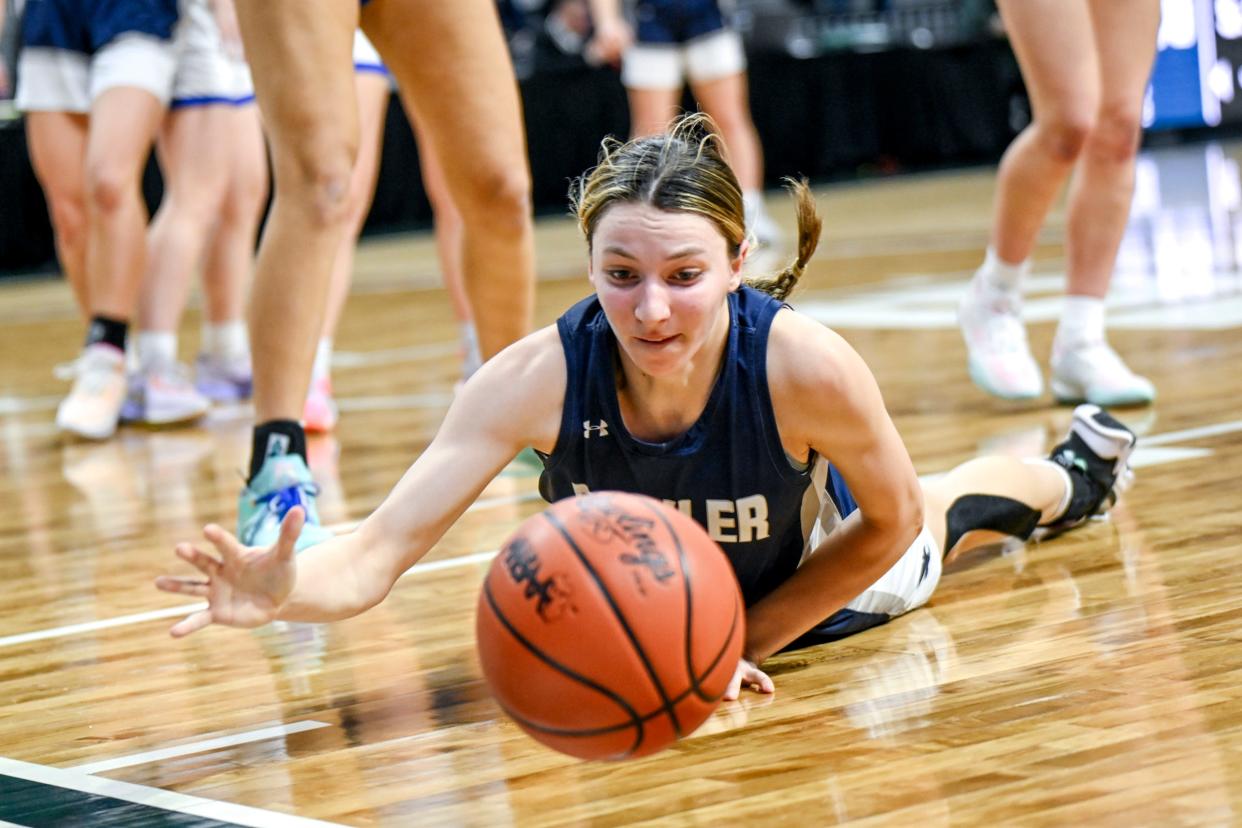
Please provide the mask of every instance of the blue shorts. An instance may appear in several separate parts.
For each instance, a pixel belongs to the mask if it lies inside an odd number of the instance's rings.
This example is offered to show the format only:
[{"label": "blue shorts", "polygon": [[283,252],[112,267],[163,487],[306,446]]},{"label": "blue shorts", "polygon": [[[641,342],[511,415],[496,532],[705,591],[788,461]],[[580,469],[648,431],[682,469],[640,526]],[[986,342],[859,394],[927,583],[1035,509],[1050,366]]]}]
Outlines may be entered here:
[{"label": "blue shorts", "polygon": [[92,55],[123,34],[139,34],[170,42],[178,17],[177,0],[39,0],[26,3],[22,23],[22,42],[24,46],[52,48]]},{"label": "blue shorts", "polygon": [[636,42],[640,44],[661,44],[666,45],[681,44],[693,39],[725,28],[724,19],[717,0],[638,0],[635,7]]}]

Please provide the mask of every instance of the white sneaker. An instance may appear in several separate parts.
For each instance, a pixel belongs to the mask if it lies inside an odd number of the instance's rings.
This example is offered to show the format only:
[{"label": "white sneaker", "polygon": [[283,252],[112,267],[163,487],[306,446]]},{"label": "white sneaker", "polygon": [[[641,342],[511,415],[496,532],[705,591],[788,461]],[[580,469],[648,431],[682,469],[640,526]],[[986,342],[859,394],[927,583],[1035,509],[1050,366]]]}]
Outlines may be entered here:
[{"label": "white sneaker", "polygon": [[110,345],[98,343],[86,347],[74,366],[73,388],[57,409],[56,422],[58,429],[87,439],[102,440],[115,434],[121,408],[126,398],[125,356],[122,351]]},{"label": "white sneaker", "polygon": [[1016,294],[993,290],[980,285],[976,275],[959,306],[959,325],[968,350],[970,376],[973,382],[985,392],[1004,399],[1017,400],[1033,399],[1041,395],[1043,390],[1042,374],[1030,351],[1025,328],[1020,317],[1020,297]]},{"label": "white sneaker", "polygon": [[1051,388],[1056,399],[1063,403],[1087,402],[1100,406],[1146,405],[1152,402],[1156,394],[1153,384],[1145,378],[1136,374],[1128,368],[1119,356],[1105,341],[1066,347],[1054,343],[1053,347]]},{"label": "white sneaker", "polygon": [[179,363],[166,366],[145,370],[131,381],[129,398],[125,407],[125,419],[132,419],[149,425],[160,426],[191,421],[205,414],[211,402],[196,389],[185,366]]}]

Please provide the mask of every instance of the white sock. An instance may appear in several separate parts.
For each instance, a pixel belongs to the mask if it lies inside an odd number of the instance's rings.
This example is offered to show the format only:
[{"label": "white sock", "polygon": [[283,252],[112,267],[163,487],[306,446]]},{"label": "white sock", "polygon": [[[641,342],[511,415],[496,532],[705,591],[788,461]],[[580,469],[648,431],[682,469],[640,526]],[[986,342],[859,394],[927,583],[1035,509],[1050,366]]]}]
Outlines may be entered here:
[{"label": "white sock", "polygon": [[139,363],[143,371],[152,371],[170,368],[175,364],[177,355],[177,334],[172,332],[139,331],[137,349]]},{"label": "white sock", "polygon": [[1030,269],[1030,259],[1014,264],[1005,262],[1000,259],[993,248],[988,246],[985,256],[985,261],[976,273],[976,278],[982,280],[982,286],[998,292],[1020,294],[1021,285]]},{"label": "white sock", "polygon": [[1065,298],[1064,309],[1054,340],[1055,348],[1067,350],[1086,345],[1104,342],[1104,328],[1105,306],[1104,300],[1095,297],[1070,295]]},{"label": "white sock", "polygon": [[331,338],[323,337],[318,342],[314,364],[312,370],[312,379],[319,379],[330,375],[331,361],[333,346],[333,341]]},{"label": "white sock", "polygon": [[219,323],[204,323],[201,329],[201,351],[208,355],[226,359],[240,359],[249,355],[248,329],[244,320],[237,319]]}]

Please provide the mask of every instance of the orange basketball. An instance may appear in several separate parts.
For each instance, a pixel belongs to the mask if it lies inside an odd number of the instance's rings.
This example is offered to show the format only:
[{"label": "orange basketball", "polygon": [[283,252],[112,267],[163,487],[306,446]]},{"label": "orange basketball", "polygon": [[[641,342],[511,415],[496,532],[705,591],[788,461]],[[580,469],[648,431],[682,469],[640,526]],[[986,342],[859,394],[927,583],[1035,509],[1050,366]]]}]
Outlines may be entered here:
[{"label": "orange basketball", "polygon": [[735,577],[723,552],[690,517],[649,497],[617,492],[601,492],[563,500],[524,522],[502,547],[483,582],[475,627],[483,672],[499,704],[527,733],[549,747],[583,759],[620,759],[648,755],[693,732],[715,709],[741,658],[744,635],[744,609]]}]

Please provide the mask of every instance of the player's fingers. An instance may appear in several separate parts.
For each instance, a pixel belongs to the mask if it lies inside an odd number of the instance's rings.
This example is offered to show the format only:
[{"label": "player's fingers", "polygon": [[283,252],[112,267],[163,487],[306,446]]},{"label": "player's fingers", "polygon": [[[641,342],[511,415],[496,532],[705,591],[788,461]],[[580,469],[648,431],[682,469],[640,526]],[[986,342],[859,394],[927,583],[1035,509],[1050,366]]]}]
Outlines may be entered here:
[{"label": "player's fingers", "polygon": [[205,580],[183,577],[160,576],[155,579],[155,586],[162,591],[173,593],[184,594],[200,597],[207,597],[210,583]]},{"label": "player's fingers", "polygon": [[747,679],[750,686],[755,691],[766,694],[770,694],[774,692],[775,688],[774,683],[770,677],[762,671],[756,668],[751,673]]},{"label": "player's fingers", "polygon": [[277,557],[283,560],[288,560],[293,557],[298,539],[305,521],[305,510],[301,507],[293,507],[286,514],[281,524],[280,534],[276,548]]},{"label": "player's fingers", "polygon": [[209,625],[213,619],[210,609],[206,609],[191,614],[170,629],[170,634],[175,638],[183,637],[199,630]]},{"label": "player's fingers", "polygon": [[189,563],[206,575],[210,577],[218,573],[221,563],[214,557],[188,543],[181,543],[176,546],[174,551],[176,556]]},{"label": "player's fingers", "polygon": [[724,692],[722,696],[722,700],[727,701],[737,700],[739,696],[743,677],[743,672],[740,665],[739,665]]},{"label": "player's fingers", "polygon": [[203,536],[212,543],[220,553],[226,565],[233,565],[237,564],[244,548],[232,534],[215,523],[204,526]]}]

